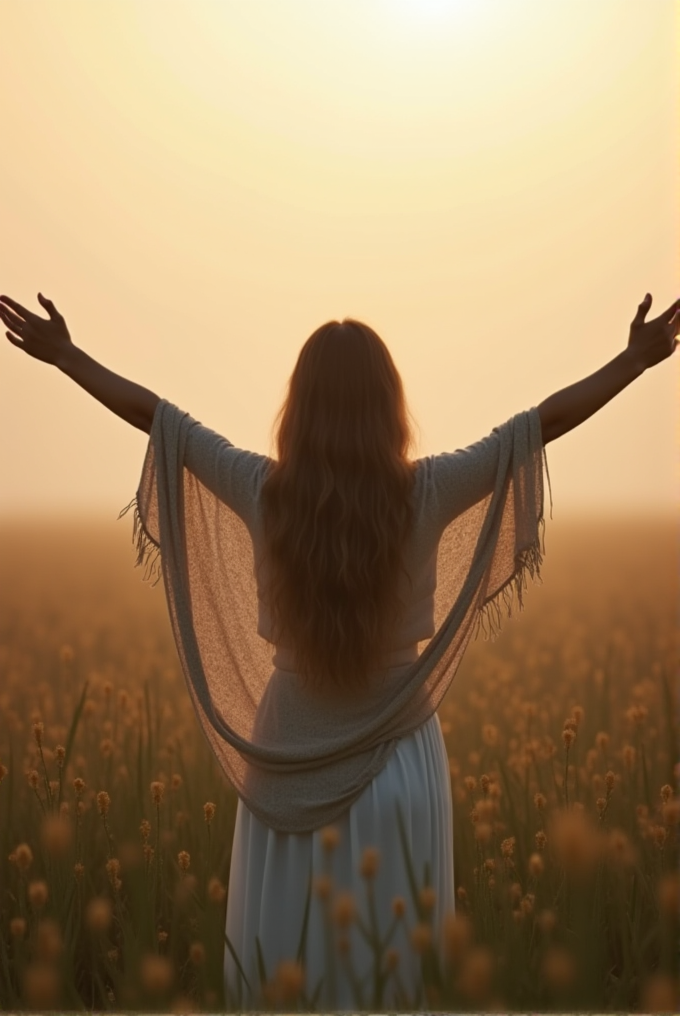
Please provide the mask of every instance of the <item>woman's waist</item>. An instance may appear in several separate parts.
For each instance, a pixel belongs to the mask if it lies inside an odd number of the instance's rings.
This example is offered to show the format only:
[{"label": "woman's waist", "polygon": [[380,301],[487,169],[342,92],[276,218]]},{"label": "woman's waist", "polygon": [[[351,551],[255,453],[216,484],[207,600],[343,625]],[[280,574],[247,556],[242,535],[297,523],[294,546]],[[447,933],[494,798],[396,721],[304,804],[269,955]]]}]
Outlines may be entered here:
[{"label": "woman's waist", "polygon": [[[414,662],[419,658],[418,643],[413,644],[402,648],[391,650],[383,656],[382,668],[388,669]],[[271,662],[277,669],[297,673],[297,668],[293,651],[284,645],[277,645]]]}]

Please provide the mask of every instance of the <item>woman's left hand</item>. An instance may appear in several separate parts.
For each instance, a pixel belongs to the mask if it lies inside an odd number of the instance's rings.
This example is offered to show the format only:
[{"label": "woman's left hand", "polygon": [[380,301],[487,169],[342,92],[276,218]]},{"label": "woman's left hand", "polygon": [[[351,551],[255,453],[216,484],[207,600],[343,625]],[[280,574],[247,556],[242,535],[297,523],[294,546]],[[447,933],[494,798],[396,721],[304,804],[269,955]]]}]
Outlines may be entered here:
[{"label": "woman's left hand", "polygon": [[47,320],[27,310],[13,300],[5,296],[0,296],[0,318],[15,334],[6,333],[10,342],[31,356],[47,363],[56,364],[74,347],[64,319],[51,302],[38,293],[38,299],[50,316]]}]

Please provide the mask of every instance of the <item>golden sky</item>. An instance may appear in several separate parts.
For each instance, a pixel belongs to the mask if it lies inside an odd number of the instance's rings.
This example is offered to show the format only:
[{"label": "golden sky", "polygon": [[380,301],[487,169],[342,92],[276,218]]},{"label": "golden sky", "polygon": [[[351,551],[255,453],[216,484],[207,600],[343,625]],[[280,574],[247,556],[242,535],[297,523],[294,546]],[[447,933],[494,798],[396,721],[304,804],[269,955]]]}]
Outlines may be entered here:
[{"label": "golden sky", "polygon": [[[0,75],[3,139],[0,167],[0,291],[40,314],[39,290],[64,314],[74,342],[102,363],[172,401],[240,446],[269,454],[271,425],[301,346],[314,328],[330,318],[359,317],[376,329],[392,352],[420,429],[418,455],[454,450],[483,437],[501,422],[598,369],[625,347],[636,307],[649,290],[654,317],[679,296],[679,5],[666,0],[253,0],[2,0]],[[135,493],[148,440],[52,367],[30,358],[9,343],[3,330],[0,360],[0,516],[96,513],[112,520]],[[547,447],[556,521],[576,512],[678,511],[678,354],[647,372],[594,417]]]}]

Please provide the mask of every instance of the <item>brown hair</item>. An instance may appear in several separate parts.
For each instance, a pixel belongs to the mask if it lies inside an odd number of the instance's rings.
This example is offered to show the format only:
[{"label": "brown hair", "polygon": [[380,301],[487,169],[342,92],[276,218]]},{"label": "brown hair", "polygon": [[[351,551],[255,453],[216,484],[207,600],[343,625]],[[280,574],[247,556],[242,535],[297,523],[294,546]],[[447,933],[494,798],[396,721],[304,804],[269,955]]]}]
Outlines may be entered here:
[{"label": "brown hair", "polygon": [[415,465],[406,456],[414,440],[401,379],[386,345],[369,326],[347,317],[341,322],[331,321],[318,328],[304,344],[288,384],[288,394],[274,421],[278,459],[271,467],[262,488],[264,531],[270,572],[268,592],[275,642],[285,633],[304,684],[359,687],[369,673],[378,669],[385,645],[402,608],[396,592],[398,574],[403,570],[401,550],[413,520],[412,489]]}]

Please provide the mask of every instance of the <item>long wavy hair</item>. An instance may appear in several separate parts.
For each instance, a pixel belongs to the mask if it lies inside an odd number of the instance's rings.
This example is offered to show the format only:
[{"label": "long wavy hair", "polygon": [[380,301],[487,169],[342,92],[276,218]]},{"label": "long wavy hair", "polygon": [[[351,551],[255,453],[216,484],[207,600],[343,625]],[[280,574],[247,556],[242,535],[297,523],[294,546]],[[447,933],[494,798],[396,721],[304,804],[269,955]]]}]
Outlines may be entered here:
[{"label": "long wavy hair", "polygon": [[403,606],[397,595],[397,579],[403,568],[402,548],[413,522],[412,491],[415,465],[407,456],[413,445],[412,416],[406,404],[400,375],[384,342],[369,326],[351,318],[322,324],[303,345],[288,385],[288,393],[272,425],[278,455],[262,486],[264,536],[269,568],[268,598],[275,642],[283,636],[292,649],[303,686],[359,688],[370,673],[378,671],[393,625],[398,622]]}]

